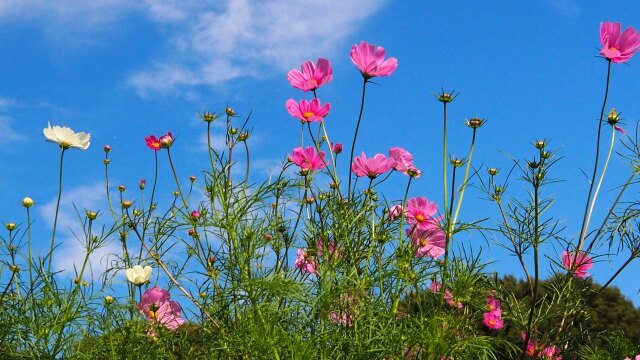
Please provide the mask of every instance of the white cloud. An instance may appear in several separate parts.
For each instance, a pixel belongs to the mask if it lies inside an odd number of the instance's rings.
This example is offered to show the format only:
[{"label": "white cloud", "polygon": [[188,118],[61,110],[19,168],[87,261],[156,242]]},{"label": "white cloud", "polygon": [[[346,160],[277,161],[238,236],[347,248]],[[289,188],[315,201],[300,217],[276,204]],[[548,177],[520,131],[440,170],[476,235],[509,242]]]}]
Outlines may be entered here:
[{"label": "white cloud", "polygon": [[385,0],[357,0],[347,1],[333,0],[314,2],[306,0],[275,0],[269,1],[227,0],[224,8],[209,8],[189,18],[189,22],[184,22],[188,30],[174,38],[175,53],[167,59],[131,76],[127,82],[143,96],[152,91],[168,91],[180,86],[213,85],[240,77],[263,77],[271,70],[284,71],[298,65],[301,61],[322,56],[328,57],[334,55],[349,35],[357,28],[358,24],[381,8]]},{"label": "white cloud", "polygon": [[[13,120],[10,116],[0,115],[0,134],[3,134],[0,138],[0,146],[13,141],[25,138],[15,130],[13,126]],[[2,107],[0,103],[0,105],[0,110]]]},{"label": "white cloud", "polygon": [[[53,269],[57,271],[63,271],[64,276],[75,276],[74,265],[79,271],[87,251],[83,244],[74,236],[83,236],[81,220],[76,213],[76,207],[83,218],[86,210],[96,211],[105,207],[105,183],[101,182],[92,185],[82,186],[72,189],[63,189],[58,218],[56,237],[56,244],[58,248],[54,251],[53,262]],[[114,242],[108,242],[105,246],[96,250],[89,258],[89,267],[85,272],[84,279],[89,279],[92,274],[95,279],[100,275],[110,266],[109,262],[114,257],[110,254],[117,254],[121,252],[121,247]],[[48,226],[52,229],[55,214],[56,198],[39,207],[40,215]],[[100,229],[94,229],[94,235]],[[106,212],[102,216],[109,216]]]}]

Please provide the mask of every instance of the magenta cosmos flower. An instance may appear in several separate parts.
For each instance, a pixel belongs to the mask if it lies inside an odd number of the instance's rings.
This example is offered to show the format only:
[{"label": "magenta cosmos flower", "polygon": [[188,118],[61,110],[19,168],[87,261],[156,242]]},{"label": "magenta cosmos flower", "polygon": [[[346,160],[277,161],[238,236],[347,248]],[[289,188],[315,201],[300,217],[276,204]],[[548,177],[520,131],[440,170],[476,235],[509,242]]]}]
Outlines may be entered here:
[{"label": "magenta cosmos flower", "polygon": [[353,45],[350,55],[351,59],[354,64],[360,71],[365,79],[381,76],[387,76],[393,73],[398,66],[397,59],[393,57],[385,59],[386,53],[385,48],[362,41],[359,45]]},{"label": "magenta cosmos flower", "polygon": [[301,249],[297,249],[297,257],[294,264],[294,268],[303,271],[301,272],[317,275],[317,264],[313,258],[311,258],[307,252]]},{"label": "magenta cosmos flower", "polygon": [[401,217],[404,210],[403,206],[399,204],[397,204],[388,209],[388,217],[390,221],[395,221],[396,219]]},{"label": "magenta cosmos flower", "polygon": [[416,247],[415,256],[419,258],[427,256],[435,259],[445,254],[445,235],[443,230],[434,225],[433,227],[425,229],[417,228],[412,230],[407,228],[407,234],[411,239],[414,246]]},{"label": "magenta cosmos flower", "polygon": [[149,135],[151,136],[145,137],[146,146],[155,151],[161,150],[162,146],[159,140],[153,135]]},{"label": "magenta cosmos flower", "polygon": [[600,26],[600,37],[602,45],[602,49],[600,52],[605,58],[616,63],[621,63],[625,62],[629,59],[638,51],[640,44],[640,34],[634,29],[629,27],[621,34],[621,25],[617,22],[603,22]]},{"label": "magenta cosmos flower", "polygon": [[410,198],[405,209],[405,214],[408,224],[413,225],[420,229],[428,229],[434,227],[436,223],[439,219],[434,217],[434,216],[438,211],[436,204],[423,197]]},{"label": "magenta cosmos flower", "polygon": [[150,323],[158,323],[170,330],[176,330],[180,325],[184,323],[184,319],[180,318],[181,309],[179,304],[175,301],[170,300],[170,293],[166,290],[159,288],[157,286],[149,289],[142,295],[141,300],[138,304],[137,307],[141,314],[145,316]]},{"label": "magenta cosmos flower", "polygon": [[287,78],[291,85],[296,88],[306,92],[315,90],[321,86],[330,82],[333,76],[332,68],[329,61],[323,58],[319,58],[316,65],[311,61],[304,62],[301,66],[301,71],[296,69],[289,71]]},{"label": "magenta cosmos flower", "polygon": [[159,140],[160,143],[163,148],[170,148],[174,141],[174,138],[171,132],[169,130],[166,135],[161,136]]},{"label": "magenta cosmos flower", "polygon": [[489,328],[494,330],[498,330],[502,328],[504,325],[500,312],[492,311],[491,312],[487,312],[483,314],[483,324]]},{"label": "magenta cosmos flower", "polygon": [[392,158],[388,158],[382,154],[377,154],[372,158],[367,158],[363,151],[360,156],[354,159],[351,168],[353,172],[359,177],[363,176],[367,176],[371,179],[375,179],[379,175],[391,170],[396,165],[396,161]]},{"label": "magenta cosmos flower", "polygon": [[301,168],[301,172],[305,174],[310,171],[318,170],[326,167],[326,162],[325,153],[321,151],[318,155],[315,148],[310,146],[304,149],[298,147],[293,149],[293,154],[288,156],[289,161],[293,162]]},{"label": "magenta cosmos flower", "polygon": [[582,251],[579,251],[577,255],[573,252],[564,251],[562,255],[563,266],[569,271],[574,273],[578,278],[584,278],[588,276],[587,270],[589,270],[593,266],[593,262],[592,258],[587,255]]},{"label": "magenta cosmos flower", "polygon": [[422,172],[416,168],[413,162],[413,157],[411,153],[402,148],[398,147],[392,147],[389,151],[389,156],[395,160],[396,164],[394,168],[396,170],[412,177],[418,178]]},{"label": "magenta cosmos flower", "polygon": [[285,105],[290,115],[298,119],[303,123],[312,122],[321,122],[331,109],[331,105],[328,103],[321,106],[320,99],[314,98],[309,102],[306,100],[301,100],[299,103],[292,99],[287,100]]}]

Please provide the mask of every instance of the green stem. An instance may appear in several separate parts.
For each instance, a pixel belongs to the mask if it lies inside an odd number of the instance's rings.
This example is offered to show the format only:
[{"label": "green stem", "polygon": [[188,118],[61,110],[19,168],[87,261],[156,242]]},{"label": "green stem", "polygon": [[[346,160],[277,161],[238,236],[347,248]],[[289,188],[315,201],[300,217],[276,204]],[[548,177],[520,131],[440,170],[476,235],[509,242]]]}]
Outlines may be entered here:
[{"label": "green stem", "polygon": [[59,209],[61,199],[62,191],[63,162],[64,154],[66,149],[62,146],[61,150],[59,170],[58,193],[56,204],[52,234],[50,248],[49,253],[46,255],[49,257],[49,261],[47,271],[48,275],[51,272],[51,268],[53,257],[54,244],[56,232]]},{"label": "green stem", "polygon": [[467,187],[468,177],[469,172],[474,149],[476,134],[476,128],[474,128],[467,162],[462,185],[460,190],[460,194],[458,200],[456,208],[451,225],[452,228],[455,227],[461,206],[464,195]]},{"label": "green stem", "polygon": [[179,194],[184,205],[185,211],[188,217],[189,214],[189,209],[188,204],[184,196],[180,186],[178,177],[174,166],[169,148],[167,148],[167,152],[170,165],[175,179]]},{"label": "green stem", "polygon": [[354,151],[357,137],[361,121],[365,102],[366,86],[368,79],[365,77],[363,82],[362,93],[360,108],[359,114],[352,144],[350,152],[349,163],[349,169],[348,188],[348,192],[347,194],[348,198],[351,198],[351,188],[352,174],[351,163],[353,160]]}]

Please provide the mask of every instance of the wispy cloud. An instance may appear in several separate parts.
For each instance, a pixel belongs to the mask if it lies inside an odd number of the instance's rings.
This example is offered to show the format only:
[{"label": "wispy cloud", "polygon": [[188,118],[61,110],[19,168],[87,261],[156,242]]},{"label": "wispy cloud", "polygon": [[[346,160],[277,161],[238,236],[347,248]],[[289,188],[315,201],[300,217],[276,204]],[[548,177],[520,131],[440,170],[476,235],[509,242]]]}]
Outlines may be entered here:
[{"label": "wispy cloud", "polygon": [[18,140],[25,138],[15,130],[13,123],[13,118],[9,115],[5,114],[9,109],[17,104],[17,100],[10,98],[0,97],[0,133],[3,135],[0,138],[0,146]]},{"label": "wispy cloud", "polygon": [[542,0],[546,3],[551,6],[554,10],[563,14],[570,15],[574,15],[580,12],[580,8],[579,3],[575,0]]},{"label": "wispy cloud", "polygon": [[356,0],[348,1],[332,0],[317,2],[302,0],[277,0],[258,2],[247,0],[227,0],[222,7],[211,6],[192,16],[184,24],[187,29],[184,33],[177,34],[173,40],[175,47],[167,60],[160,61],[146,69],[132,75],[127,82],[142,96],[155,92],[162,92],[185,86],[202,85],[213,85],[240,77],[265,77],[274,68],[281,71],[294,67],[303,60],[320,56],[332,56],[360,23],[382,7],[385,0]]},{"label": "wispy cloud", "polygon": [[[57,228],[56,243],[60,245],[54,252],[53,268],[58,271],[62,271],[65,276],[74,276],[74,267],[79,269],[86,254],[86,250],[83,244],[84,239],[77,239],[83,235],[81,221],[76,212],[76,208],[80,213],[80,217],[84,216],[85,209],[95,211],[105,206],[105,184],[101,182],[95,184],[73,188],[64,191],[60,205]],[[89,265],[94,277],[102,274],[109,267],[110,257],[120,252],[120,247],[113,241],[95,251],[89,258]],[[39,207],[40,216],[47,225],[52,229],[55,214],[56,202],[55,198]],[[89,276],[89,270],[86,271],[87,279]]]}]

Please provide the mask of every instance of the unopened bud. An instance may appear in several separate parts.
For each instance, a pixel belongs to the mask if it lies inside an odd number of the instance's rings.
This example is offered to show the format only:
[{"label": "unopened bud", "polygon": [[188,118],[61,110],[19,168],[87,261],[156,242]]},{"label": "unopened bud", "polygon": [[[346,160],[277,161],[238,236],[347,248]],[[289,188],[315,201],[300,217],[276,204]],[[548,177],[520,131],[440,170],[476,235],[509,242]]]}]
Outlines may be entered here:
[{"label": "unopened bud", "polygon": [[616,124],[620,121],[620,117],[619,114],[615,108],[613,108],[609,113],[607,116],[607,120],[610,125],[614,125]]},{"label": "unopened bud", "polygon": [[476,129],[482,126],[485,122],[485,120],[483,119],[474,117],[465,122],[466,125],[471,128]]},{"label": "unopened bud", "polygon": [[196,181],[196,177],[194,176],[190,176],[189,178],[190,182],[194,182]]},{"label": "unopened bud", "polygon": [[111,151],[111,147],[109,145],[105,145],[103,148],[103,149],[105,153],[109,153]]},{"label": "unopened bud", "polygon": [[123,185],[119,185],[118,188],[119,191],[122,192],[126,191],[126,187]]},{"label": "unopened bud", "polygon": [[544,140],[538,140],[534,143],[534,147],[538,149],[543,149],[546,145],[546,141]]},{"label": "unopened bud", "polygon": [[249,138],[249,134],[248,132],[245,132],[241,133],[238,137],[238,141],[245,141]]},{"label": "unopened bud", "polygon": [[498,174],[499,173],[499,169],[495,168],[489,168],[488,171],[489,175],[494,176]]},{"label": "unopened bud", "polygon": [[202,120],[206,122],[211,122],[216,120],[218,116],[219,115],[213,114],[215,113],[204,112],[202,116]]},{"label": "unopened bud", "polygon": [[105,165],[109,165],[111,161],[109,160],[111,159],[104,159],[103,161]]},{"label": "unopened bud", "polygon": [[236,112],[230,107],[228,107],[225,109],[225,113],[229,116],[235,116],[236,114]]},{"label": "unopened bud", "polygon": [[7,223],[6,224],[6,229],[10,231],[16,230],[17,226],[15,223],[11,222]]},{"label": "unopened bud", "polygon": [[91,220],[95,220],[97,217],[97,212],[92,211],[88,210],[86,210],[86,214],[87,218]]},{"label": "unopened bud", "polygon": [[24,208],[29,208],[33,206],[34,204],[34,203],[33,199],[29,197],[25,197],[22,201],[22,206],[26,207]]},{"label": "unopened bud", "polygon": [[114,302],[114,298],[112,296],[108,295],[104,297],[104,301],[106,305],[109,305],[113,303]]},{"label": "unopened bud", "polygon": [[122,208],[127,209],[131,207],[133,203],[131,200],[123,200],[121,206],[122,204]]}]

